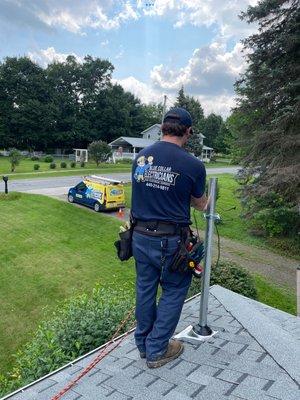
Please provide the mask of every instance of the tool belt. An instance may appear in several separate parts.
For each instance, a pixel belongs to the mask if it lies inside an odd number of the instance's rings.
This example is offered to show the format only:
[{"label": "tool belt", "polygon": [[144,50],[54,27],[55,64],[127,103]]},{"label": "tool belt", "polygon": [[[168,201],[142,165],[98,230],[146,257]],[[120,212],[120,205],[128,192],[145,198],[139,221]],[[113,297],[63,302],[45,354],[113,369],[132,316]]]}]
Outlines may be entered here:
[{"label": "tool belt", "polygon": [[135,220],[134,229],[134,231],[147,235],[152,236],[166,236],[181,235],[183,229],[187,229],[187,227],[180,226],[180,225],[168,222],[155,220],[157,221],[149,221]]},{"label": "tool belt", "polygon": [[204,249],[203,242],[196,236],[194,236],[189,226],[186,230],[182,230],[180,243],[177,251],[174,257],[170,266],[170,270],[175,272],[186,273],[191,273],[198,278],[200,277],[199,270],[196,274],[196,269],[200,267],[199,264],[204,255]]}]

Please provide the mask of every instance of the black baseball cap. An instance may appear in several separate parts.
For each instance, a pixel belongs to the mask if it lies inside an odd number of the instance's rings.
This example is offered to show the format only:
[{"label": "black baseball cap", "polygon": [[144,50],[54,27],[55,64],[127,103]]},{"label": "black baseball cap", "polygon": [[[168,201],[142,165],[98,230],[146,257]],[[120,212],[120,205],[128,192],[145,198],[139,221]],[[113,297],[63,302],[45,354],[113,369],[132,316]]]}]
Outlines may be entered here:
[{"label": "black baseball cap", "polygon": [[163,123],[166,122],[176,122],[183,125],[187,127],[191,127],[192,125],[192,118],[190,114],[186,109],[180,107],[176,107],[171,109],[165,114],[163,121]]}]

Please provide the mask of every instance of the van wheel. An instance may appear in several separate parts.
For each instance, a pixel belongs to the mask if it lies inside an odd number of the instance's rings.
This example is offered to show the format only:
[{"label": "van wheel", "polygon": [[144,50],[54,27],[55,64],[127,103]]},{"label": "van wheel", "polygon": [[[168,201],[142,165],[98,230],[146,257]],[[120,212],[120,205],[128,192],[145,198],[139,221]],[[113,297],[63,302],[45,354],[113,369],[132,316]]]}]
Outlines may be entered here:
[{"label": "van wheel", "polygon": [[69,196],[68,194],[68,201],[71,203],[75,202],[74,201],[74,197],[70,194]]},{"label": "van wheel", "polygon": [[95,202],[94,205],[94,210],[95,212],[99,212],[100,210],[100,204],[97,202]]}]

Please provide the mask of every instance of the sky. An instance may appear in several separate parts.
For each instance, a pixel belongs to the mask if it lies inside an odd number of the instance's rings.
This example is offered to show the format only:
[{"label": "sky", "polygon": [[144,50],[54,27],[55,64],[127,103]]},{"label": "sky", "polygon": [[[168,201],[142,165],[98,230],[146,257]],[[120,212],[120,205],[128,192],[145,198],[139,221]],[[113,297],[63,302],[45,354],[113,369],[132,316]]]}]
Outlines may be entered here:
[{"label": "sky", "polygon": [[242,53],[241,39],[253,34],[257,28],[239,19],[238,15],[248,7],[257,4],[258,0],[0,0],[0,61],[9,56],[28,56],[43,67],[54,60],[63,61],[71,53],[81,62],[86,54],[109,60],[114,66],[113,79],[146,103],[163,101],[163,95],[167,95],[167,106],[171,107],[179,90],[183,84],[186,93],[199,99],[206,115],[214,112],[226,117],[235,103],[233,84],[238,76],[245,70],[246,62]]}]

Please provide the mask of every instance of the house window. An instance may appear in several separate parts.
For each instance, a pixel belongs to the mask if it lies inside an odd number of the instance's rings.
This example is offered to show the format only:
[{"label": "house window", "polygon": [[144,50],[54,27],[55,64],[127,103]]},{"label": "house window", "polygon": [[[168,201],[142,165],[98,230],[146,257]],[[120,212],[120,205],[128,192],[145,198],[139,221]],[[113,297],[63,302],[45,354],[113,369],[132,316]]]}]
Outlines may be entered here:
[{"label": "house window", "polygon": [[148,139],[150,139],[150,134],[148,134]]}]

